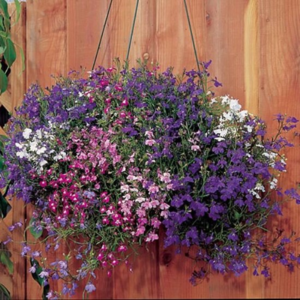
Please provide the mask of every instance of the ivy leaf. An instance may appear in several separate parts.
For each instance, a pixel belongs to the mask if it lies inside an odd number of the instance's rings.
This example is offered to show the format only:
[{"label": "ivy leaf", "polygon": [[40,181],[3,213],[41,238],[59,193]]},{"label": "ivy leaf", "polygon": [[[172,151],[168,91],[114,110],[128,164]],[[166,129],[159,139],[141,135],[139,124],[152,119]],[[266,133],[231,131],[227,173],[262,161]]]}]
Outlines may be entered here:
[{"label": "ivy leaf", "polygon": [[8,251],[2,249],[1,251],[0,249],[0,262],[4,265],[5,265],[8,270],[10,275],[14,274],[13,273],[14,267],[12,262],[9,256]]},{"label": "ivy leaf", "polygon": [[0,55],[2,55],[5,51],[6,48],[0,45]]},{"label": "ivy leaf", "polygon": [[14,0],[14,2],[16,9],[16,18],[15,23],[17,23],[19,21],[21,9],[21,5],[19,1],[20,0]]},{"label": "ivy leaf", "polygon": [[48,284],[46,284],[43,289],[42,298],[42,300],[48,300],[47,294],[49,293],[50,289],[50,285]]},{"label": "ivy leaf", "polygon": [[50,289],[50,285],[46,282],[45,278],[40,276],[40,275],[43,270],[38,261],[33,258],[30,258],[30,262],[31,266],[34,266],[36,270],[33,274],[32,272],[32,276],[37,283],[42,287],[43,287],[42,299],[44,300],[48,300],[47,295],[48,294]]},{"label": "ivy leaf", "polygon": [[29,230],[33,237],[36,239],[40,238],[43,232],[43,229],[39,230],[35,225],[36,220],[35,218],[31,218],[30,222],[29,223]]},{"label": "ivy leaf", "polygon": [[4,300],[6,300],[11,299],[9,290],[2,284],[0,282],[0,289],[1,293],[5,296]]},{"label": "ivy leaf", "polygon": [[7,215],[8,213],[11,209],[11,205],[10,205],[0,191],[0,218],[4,219]]},{"label": "ivy leaf", "polygon": [[0,0],[0,11],[2,14],[4,18],[4,28],[5,26],[6,30],[9,30],[10,24],[10,19],[9,19],[10,17],[8,11],[8,6],[6,1],[4,0]]},{"label": "ivy leaf", "polygon": [[45,280],[44,277],[40,277],[40,273],[41,273],[43,269],[42,268],[37,260],[33,258],[30,258],[30,263],[32,267],[34,266],[36,270],[33,274],[32,272],[32,276],[35,281],[37,281],[40,286],[43,286]]},{"label": "ivy leaf", "polygon": [[6,43],[6,48],[4,54],[5,61],[6,61],[9,67],[12,66],[13,63],[16,59],[16,53],[14,44],[9,36],[8,38],[7,36]]},{"label": "ivy leaf", "polygon": [[6,74],[3,72],[4,71],[0,69],[0,94],[1,94],[7,90],[8,82],[8,80]]}]

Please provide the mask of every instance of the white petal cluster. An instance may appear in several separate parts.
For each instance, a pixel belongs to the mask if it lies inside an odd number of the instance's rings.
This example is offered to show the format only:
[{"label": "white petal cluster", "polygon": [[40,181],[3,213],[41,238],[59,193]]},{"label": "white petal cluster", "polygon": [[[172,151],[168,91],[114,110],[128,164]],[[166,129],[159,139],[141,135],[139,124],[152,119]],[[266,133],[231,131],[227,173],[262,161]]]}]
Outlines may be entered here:
[{"label": "white petal cluster", "polygon": [[[226,137],[234,137],[237,132],[236,124],[244,122],[245,118],[249,115],[248,111],[244,110],[240,111],[242,106],[239,103],[237,99],[230,98],[227,94],[226,96],[221,96],[217,98],[213,98],[211,101],[211,106],[215,103],[219,103],[226,109],[220,116],[218,128],[213,131],[217,136],[216,138],[218,141],[225,140]],[[249,125],[243,125],[244,129],[249,132],[252,132],[253,128]]]},{"label": "white petal cluster", "polygon": [[40,174],[43,170],[43,167],[48,163],[49,159],[57,161],[66,157],[66,153],[63,151],[58,152],[55,148],[55,137],[53,133],[52,133],[55,128],[51,123],[51,131],[47,131],[43,129],[38,129],[35,131],[29,128],[25,128],[22,134],[24,141],[21,143],[16,143],[15,146],[17,149],[16,156],[22,159],[26,159],[32,163],[32,165],[36,167],[36,171]]}]

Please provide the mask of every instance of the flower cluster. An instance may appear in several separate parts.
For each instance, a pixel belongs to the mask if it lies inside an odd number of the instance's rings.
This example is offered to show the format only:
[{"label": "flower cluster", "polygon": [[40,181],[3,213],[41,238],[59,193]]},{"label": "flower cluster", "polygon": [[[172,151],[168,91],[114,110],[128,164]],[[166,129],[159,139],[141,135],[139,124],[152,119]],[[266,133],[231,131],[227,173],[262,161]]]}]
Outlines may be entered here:
[{"label": "flower cluster", "polygon": [[[279,261],[291,270],[300,258],[286,247],[291,241],[291,237],[282,236],[282,232],[269,244],[264,233],[267,220],[270,216],[281,213],[281,202],[278,198],[285,196],[300,202],[300,197],[295,188],[282,192],[278,185],[278,176],[286,170],[286,161],[281,149],[293,146],[282,134],[294,128],[298,121],[295,117],[276,116],[278,131],[274,138],[266,138],[266,122],[242,109],[237,100],[227,96],[215,96],[208,84],[221,85],[214,79],[209,81],[208,64],[204,64],[203,72],[185,71],[183,78],[176,78],[170,69],[160,74],[156,66],[151,70],[143,64],[138,68],[100,68],[93,71],[86,80],[74,72],[66,78],[58,78],[53,88],[43,91],[37,84],[31,87],[8,127],[9,140],[5,146],[6,176],[1,178],[2,187],[9,182],[9,195],[16,195],[34,208],[30,227],[36,237],[44,236],[46,250],[59,248],[63,240],[68,241],[70,252],[59,260],[43,266],[38,275],[45,281],[63,278],[66,282],[61,293],[72,295],[80,280],[86,280],[85,292],[92,292],[95,288],[92,281],[95,269],[102,266],[110,277],[113,268],[123,261],[130,267],[129,257],[135,246],[158,240],[159,227],[165,228],[164,246],[197,247],[195,261],[205,261],[211,270],[223,273],[232,272],[238,275],[247,270],[246,259],[251,256],[255,257],[254,274],[268,275],[267,261]],[[41,252],[34,251],[29,243],[25,243],[22,254],[31,257],[32,265],[29,272],[36,273]],[[81,267],[73,274],[70,267],[72,256],[81,261]],[[204,276],[207,272],[202,269],[193,273],[192,284]],[[49,291],[48,298],[56,297],[55,291]]]}]

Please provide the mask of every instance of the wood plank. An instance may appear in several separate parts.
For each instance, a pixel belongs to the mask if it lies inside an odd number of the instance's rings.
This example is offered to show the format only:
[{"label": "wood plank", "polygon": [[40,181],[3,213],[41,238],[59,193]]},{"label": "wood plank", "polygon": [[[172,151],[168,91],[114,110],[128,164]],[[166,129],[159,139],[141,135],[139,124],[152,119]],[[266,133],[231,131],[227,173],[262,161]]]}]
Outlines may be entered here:
[{"label": "wood plank", "polygon": [[27,48],[27,87],[36,82],[37,82],[43,87],[50,86],[54,83],[54,79],[50,77],[53,76],[66,75],[66,53],[67,49],[66,42],[66,0],[41,1],[29,0],[27,3],[27,26],[26,30]]},{"label": "wood plank", "polygon": [[[41,1],[29,0],[26,5],[27,9],[26,38],[26,52],[27,56],[26,65],[26,83],[27,87],[36,82],[37,82],[43,87],[50,87],[56,81],[50,76],[66,75],[66,53],[67,49],[66,42],[66,0]],[[26,297],[29,299],[40,299],[42,291],[37,284],[29,274],[26,283]],[[47,258],[50,263],[61,257],[64,249],[63,244],[57,252],[49,251]],[[62,286],[62,282],[53,281],[50,288],[56,290],[61,290]],[[32,210],[28,209],[27,212],[28,221],[30,220]],[[37,249],[41,250],[44,247],[36,245]]]},{"label": "wood plank", "polygon": [[[244,76],[245,98],[245,109],[251,113],[259,116],[259,43],[259,36],[260,32],[259,23],[259,4],[257,0],[250,0],[247,5],[244,16]],[[253,276],[252,265],[255,263],[250,258],[247,262],[249,269],[245,276],[246,284],[246,297],[250,299],[264,298],[265,279],[261,276]]]},{"label": "wood plank", "polygon": [[[207,29],[206,38],[204,42],[206,47],[205,52],[206,61],[213,60],[209,70],[212,78],[217,77],[218,81],[222,83],[223,87],[213,88],[217,95],[224,95],[228,94],[237,99],[244,107],[245,101],[245,68],[245,59],[244,54],[245,50],[244,39],[245,22],[244,18],[246,10],[248,4],[248,0],[227,0],[221,1],[215,0],[205,1],[207,18],[206,19]],[[246,275],[244,274],[238,278],[231,274],[226,276],[218,275],[214,275],[210,276],[209,289],[209,298],[246,298]]]},{"label": "wood plank", "polygon": [[[113,278],[114,282],[113,289],[113,299],[162,299],[161,290],[162,287],[159,280],[160,277],[158,265],[158,242],[154,242],[144,247],[137,248],[138,254],[130,257],[129,261],[130,267],[123,263],[115,268]],[[132,272],[128,269],[132,266]]]},{"label": "wood plank", "polygon": [[[281,1],[267,1],[259,1],[260,17],[260,86],[259,93],[260,101],[259,109],[260,113],[269,126],[269,135],[274,134],[277,126],[276,122],[272,122],[275,114],[279,113],[296,116],[299,120],[300,112],[300,103],[298,99],[300,93],[299,62],[299,47],[296,41],[299,41],[300,35],[299,29],[300,23],[299,17],[300,13],[299,2],[291,0]],[[289,274],[283,266],[278,265],[271,268],[272,275],[271,280],[266,281],[265,286],[265,297],[270,298],[299,298],[300,292],[299,282],[300,274],[299,269],[296,269],[294,274]],[[299,218],[300,208],[294,203],[284,204],[283,217],[274,219],[269,225],[269,229],[279,228],[283,228],[286,234],[292,229],[296,231],[298,237],[300,232],[300,223]],[[298,179],[300,175],[299,162],[300,164],[300,156],[298,146],[287,151],[288,167],[287,171],[281,179],[279,185],[287,188],[292,187]],[[295,144],[299,145],[299,140],[295,139]],[[298,245],[298,254],[300,251]]]},{"label": "wood plank", "polygon": [[[159,0],[157,2],[157,28],[156,32],[157,48],[157,59],[162,71],[169,67],[173,67],[175,73],[181,74],[184,68],[188,70],[194,69],[197,70],[197,65],[186,13],[184,3],[182,0],[173,0],[171,7],[169,1]],[[197,54],[199,61],[204,61],[205,44],[206,24],[205,0],[193,0],[191,1],[187,1],[187,6],[196,48]]]},{"label": "wood plank", "polygon": [[[110,2],[110,0],[75,0],[67,3],[67,27],[68,31],[67,36],[67,43],[68,69],[79,70],[80,67],[90,70],[96,57],[98,45]],[[122,62],[126,57],[129,42],[129,38],[136,2],[135,0],[130,0],[125,3],[119,0],[114,0],[112,4],[106,27],[105,28],[95,67],[102,66],[109,67],[112,65],[114,58],[119,57]],[[139,58],[147,58],[150,62],[155,56],[156,47],[153,42],[155,35],[155,8],[156,4],[155,0],[145,0],[139,2],[137,17],[133,34],[130,56],[131,63],[135,66],[135,60]],[[81,11],[85,11],[84,15]]]},{"label": "wood plank", "polygon": [[[99,39],[102,28],[104,22],[109,1],[104,0],[76,0],[67,2],[67,66],[68,70],[78,70],[82,67],[88,70],[92,69],[93,62],[95,57]],[[102,43],[101,52],[98,56],[98,64],[103,64],[103,53],[102,49],[107,46],[108,34],[106,29]]]},{"label": "wood plank", "polygon": [[[21,102],[23,96],[25,91],[25,72],[22,71],[23,63],[19,48],[20,46],[25,52],[25,40],[26,18],[26,4],[22,2],[19,22],[15,24],[16,18],[15,7],[14,3],[9,5],[9,13],[12,17],[11,37],[16,46],[16,50],[17,58],[12,67],[9,79],[9,86],[8,91],[1,95],[1,102],[11,114],[14,112],[14,107]],[[1,232],[5,235],[1,236],[1,241],[6,240],[9,235],[13,241],[7,245],[12,254],[11,259],[13,263],[14,269],[13,275],[5,278],[6,269],[0,276],[0,282],[2,283],[10,290],[12,298],[16,299],[20,299],[24,298],[25,292],[26,269],[25,260],[21,256],[21,246],[20,242],[22,241],[24,227],[16,229],[11,233],[6,229],[3,232],[3,222],[1,225]],[[24,224],[24,205],[14,198],[10,204],[12,205],[12,209],[4,222],[8,227],[20,221]],[[5,133],[1,127],[1,134],[5,134]]]},{"label": "wood plank", "polygon": [[244,16],[248,2],[248,0],[225,0],[221,1],[215,0],[206,0],[207,28],[207,34],[204,42],[206,47],[206,52],[205,54],[206,60],[213,60],[209,71],[213,79],[216,76],[223,86],[216,89],[215,90],[218,95],[228,94],[239,100],[243,106],[245,99],[244,76]]}]

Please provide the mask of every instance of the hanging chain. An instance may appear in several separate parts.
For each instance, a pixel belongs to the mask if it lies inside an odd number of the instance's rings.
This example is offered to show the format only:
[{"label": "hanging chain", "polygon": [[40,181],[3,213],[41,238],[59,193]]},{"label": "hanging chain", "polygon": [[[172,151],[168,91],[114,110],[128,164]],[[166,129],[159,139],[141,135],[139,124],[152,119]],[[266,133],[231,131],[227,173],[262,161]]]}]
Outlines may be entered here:
[{"label": "hanging chain", "polygon": [[184,0],[185,9],[186,13],[189,26],[189,28],[191,36],[194,52],[194,53],[196,60],[198,71],[200,74],[200,64],[198,58],[197,52],[194,40],[192,29],[189,15],[187,6],[186,1],[187,0]]},{"label": "hanging chain", "polygon": [[135,24],[137,13],[139,2],[139,0],[136,1],[136,6],[134,15],[133,22],[130,35],[128,47],[126,58],[126,62],[128,62],[129,55],[130,51],[131,45],[133,34],[134,29],[135,25]]},{"label": "hanging chain", "polygon": [[104,24],[102,30],[100,38],[97,49],[96,53],[92,67],[92,71],[94,69],[97,58],[99,51],[101,45],[104,32],[108,18],[112,4],[113,0],[111,0],[109,6],[106,16]]},{"label": "hanging chain", "polygon": [[[186,0],[184,0],[184,4],[187,18],[188,21],[189,29],[192,41],[194,53],[198,70],[200,74],[200,64],[198,58],[196,47],[195,43],[192,29],[188,10],[186,2]],[[133,21],[129,38],[129,40],[126,58],[126,62],[128,62],[132,40],[137,14],[139,2],[139,0],[137,0],[136,3],[135,11]],[[102,30],[100,38],[97,49],[92,68],[92,70],[94,69],[97,58],[102,41],[103,36],[106,25],[110,11],[112,4],[113,0],[111,0],[109,6],[105,20]]]}]

